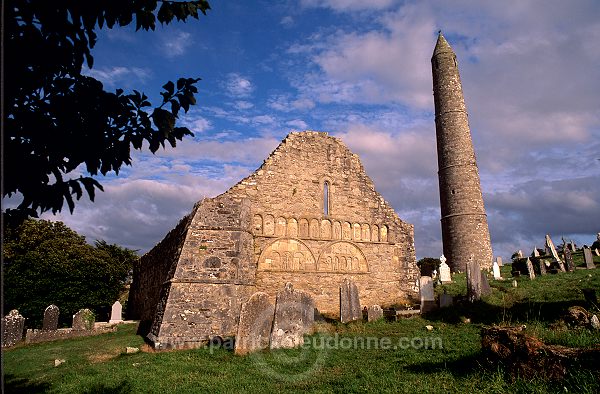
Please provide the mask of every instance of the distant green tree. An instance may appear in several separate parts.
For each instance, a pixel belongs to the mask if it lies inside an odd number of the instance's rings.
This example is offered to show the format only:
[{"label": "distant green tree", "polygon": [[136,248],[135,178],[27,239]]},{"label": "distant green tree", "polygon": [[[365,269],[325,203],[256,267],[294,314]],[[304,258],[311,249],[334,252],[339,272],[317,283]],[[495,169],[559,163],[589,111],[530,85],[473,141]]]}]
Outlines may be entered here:
[{"label": "distant green tree", "polygon": [[119,296],[135,261],[138,257],[134,251],[98,240],[95,247],[86,243],[85,238],[69,228],[61,222],[28,219],[17,228],[7,228],[3,239],[4,277],[4,310],[18,309],[22,315],[26,317],[28,327],[39,327],[43,318],[43,312],[48,305],[55,304],[60,308],[61,322],[71,324],[70,317],[81,308],[89,308],[98,313],[110,307]]},{"label": "distant green tree", "polygon": [[438,258],[425,257],[417,261],[417,266],[419,267],[421,275],[426,276],[431,276],[434,270],[437,270],[439,275],[439,266],[441,263],[440,259]]},{"label": "distant green tree", "polygon": [[[3,74],[3,116],[5,123],[3,133],[3,197],[19,193],[23,199],[19,206],[7,213],[21,220],[45,211],[60,212],[65,201],[72,213],[75,205],[74,198],[79,199],[85,191],[93,202],[96,190],[104,190],[94,176],[118,171],[124,165],[131,165],[131,148],[141,150],[145,143],[153,154],[168,142],[172,147],[186,135],[193,135],[188,128],[175,126],[180,109],[187,111],[195,103],[196,83],[200,78],[179,78],[176,83],[170,81],[163,85],[162,103],[153,109],[146,95],[136,90],[128,94],[121,89],[111,92],[105,91],[101,82],[83,73],[85,64],[92,69],[94,60],[91,52],[97,41],[96,29],[130,25],[135,21],[136,29],[154,30],[157,21],[163,24],[195,18],[211,9],[207,1],[133,0],[108,0],[96,1],[74,0],[7,0],[3,5],[3,50],[5,59]],[[75,175],[77,168],[85,170],[84,176]]]}]

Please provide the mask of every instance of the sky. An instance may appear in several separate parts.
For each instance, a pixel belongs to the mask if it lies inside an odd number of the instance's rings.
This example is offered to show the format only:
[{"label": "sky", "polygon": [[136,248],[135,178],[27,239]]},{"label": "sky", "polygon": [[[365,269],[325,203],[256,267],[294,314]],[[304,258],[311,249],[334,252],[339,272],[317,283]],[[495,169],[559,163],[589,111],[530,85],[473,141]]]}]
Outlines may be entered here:
[{"label": "sky", "polygon": [[83,197],[72,215],[66,210],[58,215],[44,214],[44,218],[63,221],[91,241],[98,239],[146,252],[166,235],[199,199],[219,195],[256,169],[290,131],[312,130],[325,131],[342,140],[359,157],[377,189],[394,208],[402,220],[414,224],[417,257],[439,257],[442,252],[432,83],[430,59],[440,29],[457,54],[486,208],[494,255],[508,259],[518,248],[529,254],[534,246],[542,247],[546,233],[559,245],[562,237],[591,245],[600,229],[600,2],[596,0],[435,1],[355,0],[210,1],[212,9],[198,20],[158,27],[154,32],[136,32],[131,28],[101,29],[94,52],[94,68],[85,72],[102,81],[106,89],[141,90],[158,104],[161,85],[181,77],[200,77],[198,104],[179,120],[196,135],[153,155],[146,150],[134,152],[132,166],[100,179],[105,191],[92,203]]}]

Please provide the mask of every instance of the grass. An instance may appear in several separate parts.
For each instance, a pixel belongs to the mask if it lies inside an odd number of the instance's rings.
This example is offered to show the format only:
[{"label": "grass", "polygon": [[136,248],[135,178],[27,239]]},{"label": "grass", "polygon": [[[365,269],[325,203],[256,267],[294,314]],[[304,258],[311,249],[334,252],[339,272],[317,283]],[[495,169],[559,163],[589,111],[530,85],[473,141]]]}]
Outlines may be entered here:
[{"label": "grass", "polygon": [[[575,329],[560,324],[560,316],[570,305],[581,305],[589,309],[581,292],[582,288],[600,288],[600,270],[578,270],[573,273],[544,276],[533,281],[523,278],[518,278],[518,287],[512,287],[512,281],[492,281],[493,293],[475,305],[459,304],[427,315],[398,321],[342,324],[320,324],[318,333],[308,337],[314,347],[260,352],[244,357],[236,356],[221,347],[157,353],[149,352],[125,354],[125,346],[143,347],[143,339],[135,334],[134,325],[121,325],[117,332],[91,337],[29,345],[23,345],[4,351],[5,392],[100,393],[160,392],[195,393],[201,392],[222,393],[246,392],[275,393],[304,391],[311,393],[405,392],[546,393],[561,391],[589,393],[600,393],[600,382],[592,372],[576,370],[565,380],[555,383],[533,380],[510,380],[500,367],[485,367],[480,360],[480,329],[485,324],[526,324],[528,332],[550,343],[579,347],[588,347],[600,344],[600,333],[585,328]],[[454,283],[443,287],[449,294],[460,295],[465,291],[465,276],[456,275]],[[430,346],[403,346],[416,338],[414,345],[430,343]],[[64,364],[54,368],[54,359],[66,359]],[[504,267],[503,276],[510,276],[510,267]],[[375,338],[367,348],[367,338]],[[431,325],[435,328],[429,332],[425,325]]]}]

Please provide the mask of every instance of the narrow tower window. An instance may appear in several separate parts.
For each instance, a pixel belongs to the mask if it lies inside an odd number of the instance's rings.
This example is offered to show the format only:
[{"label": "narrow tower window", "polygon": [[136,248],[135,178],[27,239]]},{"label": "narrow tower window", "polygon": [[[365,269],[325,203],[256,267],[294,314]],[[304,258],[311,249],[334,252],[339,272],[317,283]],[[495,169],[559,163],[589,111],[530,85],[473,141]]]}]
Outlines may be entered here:
[{"label": "narrow tower window", "polygon": [[325,216],[329,215],[329,182],[325,180],[323,188],[323,210]]}]

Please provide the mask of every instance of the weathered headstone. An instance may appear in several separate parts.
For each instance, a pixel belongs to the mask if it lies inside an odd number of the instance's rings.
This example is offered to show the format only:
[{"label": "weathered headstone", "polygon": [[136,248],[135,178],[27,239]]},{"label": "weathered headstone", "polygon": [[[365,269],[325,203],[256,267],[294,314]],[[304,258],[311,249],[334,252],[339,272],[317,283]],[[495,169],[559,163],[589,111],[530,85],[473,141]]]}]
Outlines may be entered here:
[{"label": "weathered headstone", "polygon": [[470,302],[476,301],[480,299],[482,295],[481,277],[481,271],[479,263],[475,261],[471,258],[467,265],[466,269],[467,285],[467,296]]},{"label": "weathered headstone", "polygon": [[18,310],[10,310],[9,314],[2,318],[2,347],[8,347],[13,346],[19,342],[23,339],[24,326],[25,322],[25,318],[19,314]]},{"label": "weathered headstone", "polygon": [[420,307],[421,313],[425,313],[431,310],[435,309],[435,304],[434,289],[432,278],[428,276],[420,276]]},{"label": "weathered headstone", "polygon": [[72,330],[76,331],[85,330],[93,330],[95,321],[95,317],[94,313],[90,310],[86,308],[87,309],[82,309],[77,312],[73,317]]},{"label": "weathered headstone", "polygon": [[583,250],[584,262],[586,266],[587,269],[595,269],[595,264],[594,264],[592,255],[591,250],[589,247],[584,247]]},{"label": "weathered headstone", "polygon": [[534,272],[539,272],[540,276],[546,275],[547,271],[546,270],[546,261],[540,258],[533,258],[532,264],[534,267]]},{"label": "weathered headstone", "polygon": [[548,234],[545,236],[546,240],[546,247],[549,248],[555,262],[558,264],[561,271],[564,272],[566,271],[564,265],[562,261],[559,257],[555,247],[549,235]]},{"label": "weathered headstone", "polygon": [[534,247],[532,255],[532,257],[540,257],[540,254],[537,248],[538,247]]},{"label": "weathered headstone", "polygon": [[292,284],[288,282],[283,289],[277,293],[274,316],[273,325],[271,333],[270,344],[270,349],[285,348],[291,348],[303,345],[304,341],[303,336],[311,332],[314,324],[314,301],[309,294],[299,290],[294,290]]},{"label": "weathered headstone", "polygon": [[500,271],[500,268],[497,262],[498,261],[495,261],[492,268],[494,277],[495,280],[499,280],[502,279]]},{"label": "weathered headstone", "polygon": [[499,267],[502,267],[503,265],[502,257],[500,256],[499,255],[496,259],[497,263]]},{"label": "weathered headstone", "polygon": [[119,323],[123,321],[122,318],[122,307],[121,303],[117,300],[112,306],[111,311],[111,315],[109,323]]},{"label": "weathered headstone", "polygon": [[358,289],[355,283],[346,278],[340,287],[340,322],[345,323],[362,319]]},{"label": "weathered headstone", "polygon": [[512,283],[512,287],[516,287],[514,288],[518,287],[518,283],[516,279],[514,279]]},{"label": "weathered headstone", "polygon": [[55,305],[49,305],[44,312],[42,330],[47,331],[55,331],[58,327],[59,312],[59,308]]},{"label": "weathered headstone", "polygon": [[564,258],[565,263],[567,271],[571,272],[574,271],[574,264],[571,250],[569,248],[565,248],[563,252]]},{"label": "weathered headstone", "polygon": [[518,258],[522,258],[524,257],[523,254],[522,250],[519,249],[517,252],[517,256]]},{"label": "weathered headstone", "polygon": [[530,259],[528,257],[526,262],[527,272],[531,280],[535,279],[535,274],[533,265]]},{"label": "weathered headstone", "polygon": [[453,305],[453,296],[449,295],[450,294],[443,293],[442,295],[441,293],[439,300],[440,308],[448,307]]},{"label": "weathered headstone", "polygon": [[487,295],[491,293],[491,288],[488,281],[487,274],[486,270],[481,270],[481,291],[482,295]]},{"label": "weathered headstone", "polygon": [[439,267],[440,273],[440,281],[443,283],[451,283],[452,281],[450,268],[445,261],[446,261],[446,259],[443,255],[439,258],[441,262]]},{"label": "weathered headstone", "polygon": [[571,250],[571,252],[576,252],[576,244],[571,240],[570,244],[569,245],[569,246]]},{"label": "weathered headstone", "polygon": [[369,321],[373,321],[381,319],[383,319],[383,309],[378,305],[374,305],[367,308],[367,320]]},{"label": "weathered headstone", "polygon": [[235,343],[235,354],[242,355],[258,350],[269,348],[270,337],[274,314],[274,307],[270,301],[267,293],[261,292],[257,292],[252,295],[246,303],[242,304],[239,323]]}]

